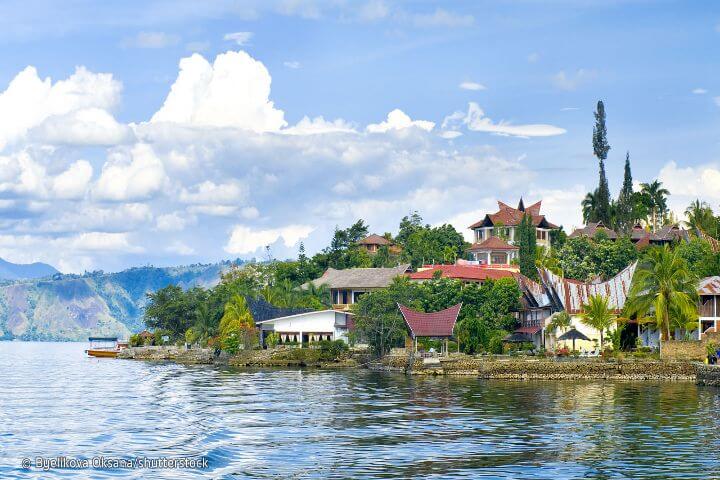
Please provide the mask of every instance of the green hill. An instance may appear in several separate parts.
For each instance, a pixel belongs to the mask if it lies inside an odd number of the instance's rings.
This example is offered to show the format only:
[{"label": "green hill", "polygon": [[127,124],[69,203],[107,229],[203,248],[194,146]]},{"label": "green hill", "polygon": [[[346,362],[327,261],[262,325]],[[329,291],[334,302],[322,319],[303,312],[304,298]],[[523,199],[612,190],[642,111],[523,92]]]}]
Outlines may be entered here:
[{"label": "green hill", "polygon": [[0,286],[0,339],[85,341],[89,335],[116,335],[126,339],[131,333],[144,329],[143,314],[147,294],[170,284],[176,284],[186,288],[196,286],[208,287],[216,284],[223,269],[229,266],[229,262],[215,264],[160,268],[154,267],[138,267],[115,273],[94,272],[83,275],[66,275],[58,274],[44,279],[7,282]]}]

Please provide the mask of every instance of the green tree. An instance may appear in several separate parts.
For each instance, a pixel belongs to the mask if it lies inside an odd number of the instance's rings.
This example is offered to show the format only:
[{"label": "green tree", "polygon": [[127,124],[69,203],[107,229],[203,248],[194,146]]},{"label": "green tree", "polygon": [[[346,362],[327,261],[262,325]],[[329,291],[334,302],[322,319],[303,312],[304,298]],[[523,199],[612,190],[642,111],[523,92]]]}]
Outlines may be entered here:
[{"label": "green tree", "polygon": [[548,330],[552,332],[557,332],[557,330],[564,331],[568,330],[572,326],[572,321],[570,315],[566,311],[562,311],[556,313],[552,315],[550,323],[548,325]]},{"label": "green tree", "polygon": [[583,222],[586,224],[592,222],[597,222],[599,218],[598,216],[599,206],[599,197],[598,190],[596,189],[592,192],[588,192],[584,198],[581,203]]},{"label": "green tree", "polygon": [[634,225],[633,212],[634,208],[633,187],[629,153],[627,151],[625,163],[623,183],[617,201],[617,229],[622,233],[628,234]]},{"label": "green tree", "polygon": [[606,118],[604,105],[602,101],[598,101],[596,110],[594,113],[595,121],[595,125],[593,129],[593,147],[594,155],[599,159],[599,185],[597,191],[597,219],[607,225],[611,225],[610,210],[610,193],[605,171],[605,166],[604,162],[607,158],[607,153],[611,149],[607,139]]},{"label": "green tree", "polygon": [[705,202],[701,202],[698,198],[686,208],[685,213],[688,219],[685,223],[697,234],[701,232],[709,235],[714,238],[717,238],[720,230],[720,226],[717,218],[715,217],[711,207]]},{"label": "green tree", "polygon": [[403,246],[407,243],[409,237],[415,232],[423,227],[423,219],[417,211],[415,211],[401,219],[399,226],[398,234],[395,239],[395,242]]},{"label": "green tree", "polygon": [[656,231],[661,224],[661,220],[664,220],[667,210],[667,197],[670,193],[667,189],[662,186],[662,182],[655,180],[653,182],[641,184],[641,191],[645,198],[650,210],[652,230]]},{"label": "green tree", "polygon": [[678,250],[666,246],[649,248],[637,268],[626,304],[626,310],[629,315],[636,315],[640,317],[646,317],[648,313],[653,312],[657,327],[661,332],[661,340],[668,340],[671,336],[671,326],[683,323],[685,319],[692,318],[697,319],[697,277],[689,269],[687,263]]},{"label": "green tree", "polygon": [[588,303],[583,305],[580,317],[582,322],[586,325],[599,331],[600,335],[600,345],[601,351],[604,347],[604,332],[616,323],[617,318],[609,304],[609,296],[599,295],[591,295],[588,299]]},{"label": "green tree", "polygon": [[205,300],[206,292],[200,288],[195,288],[185,291],[180,287],[175,285],[171,285],[147,294],[147,303],[144,315],[144,319],[148,328],[166,330],[174,340],[184,337],[186,330],[194,325],[196,317],[195,313],[199,303]]},{"label": "green tree", "polygon": [[256,334],[255,323],[244,296],[236,294],[231,299],[225,306],[225,311],[219,326],[220,340],[222,348],[233,354],[241,340],[246,349],[251,348],[254,342],[253,338]]},{"label": "green tree", "polygon": [[536,246],[536,229],[532,222],[532,217],[528,215],[524,215],[517,229],[517,241],[519,248],[519,263],[520,273],[531,279],[537,279],[538,277],[536,266],[536,257],[537,253]]}]

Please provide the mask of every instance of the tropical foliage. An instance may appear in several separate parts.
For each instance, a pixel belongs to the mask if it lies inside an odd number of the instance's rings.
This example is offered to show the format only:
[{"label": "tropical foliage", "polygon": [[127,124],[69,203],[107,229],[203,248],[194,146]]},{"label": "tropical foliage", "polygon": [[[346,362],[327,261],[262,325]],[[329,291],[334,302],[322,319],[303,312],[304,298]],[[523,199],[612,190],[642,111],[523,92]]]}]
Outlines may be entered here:
[{"label": "tropical foliage", "polygon": [[588,299],[588,303],[584,305],[580,316],[582,323],[598,331],[600,335],[600,346],[602,350],[604,346],[604,333],[610,329],[616,322],[617,318],[609,304],[609,297],[601,295],[591,295]]},{"label": "tropical foliage", "polygon": [[697,277],[688,267],[687,261],[683,257],[678,249],[672,249],[667,245],[663,247],[655,247],[648,249],[637,268],[626,306],[627,313],[642,318],[648,316],[652,316],[657,327],[660,331],[662,340],[668,340],[671,336],[671,331],[676,328],[687,329],[692,329],[697,319]]}]

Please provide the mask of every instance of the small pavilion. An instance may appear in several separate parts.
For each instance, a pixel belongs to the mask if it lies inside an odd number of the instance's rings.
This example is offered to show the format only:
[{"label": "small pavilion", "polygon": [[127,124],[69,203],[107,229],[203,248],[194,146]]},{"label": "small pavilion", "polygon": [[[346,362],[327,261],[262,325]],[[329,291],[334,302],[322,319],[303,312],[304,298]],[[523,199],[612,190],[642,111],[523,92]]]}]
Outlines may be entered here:
[{"label": "small pavilion", "polygon": [[417,341],[418,337],[434,338],[444,339],[443,355],[448,355],[448,341],[453,335],[453,330],[463,303],[458,304],[443,310],[431,313],[419,312],[402,305],[398,303],[398,307],[410,331],[413,344],[414,351],[417,352]]}]

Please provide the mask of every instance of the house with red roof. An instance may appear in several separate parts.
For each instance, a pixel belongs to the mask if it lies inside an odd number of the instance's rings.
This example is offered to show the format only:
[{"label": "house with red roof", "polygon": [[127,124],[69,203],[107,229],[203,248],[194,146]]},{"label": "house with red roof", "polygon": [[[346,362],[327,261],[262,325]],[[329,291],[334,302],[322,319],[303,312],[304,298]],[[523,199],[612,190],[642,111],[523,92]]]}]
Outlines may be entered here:
[{"label": "house with red roof", "polygon": [[446,278],[457,279],[467,283],[482,283],[487,280],[496,280],[502,278],[511,278],[514,273],[518,271],[517,267],[506,265],[505,268],[492,267],[487,265],[469,265],[455,264],[453,265],[424,265],[418,268],[416,272],[407,273],[406,275],[410,280],[419,282],[431,280],[437,275],[441,278]]},{"label": "house with red roof", "polygon": [[[560,228],[548,220],[541,212],[541,200],[527,207],[521,198],[516,209],[498,200],[499,211],[489,214],[469,227],[473,232],[473,238],[474,242],[470,249],[476,261],[488,264],[508,263],[518,255],[515,246],[517,228],[525,215],[529,215],[536,230],[536,245],[550,247],[550,231]],[[492,238],[498,239],[488,242]]]}]

